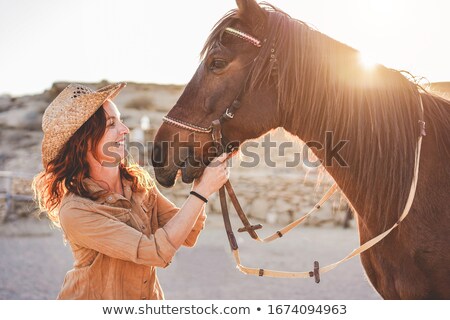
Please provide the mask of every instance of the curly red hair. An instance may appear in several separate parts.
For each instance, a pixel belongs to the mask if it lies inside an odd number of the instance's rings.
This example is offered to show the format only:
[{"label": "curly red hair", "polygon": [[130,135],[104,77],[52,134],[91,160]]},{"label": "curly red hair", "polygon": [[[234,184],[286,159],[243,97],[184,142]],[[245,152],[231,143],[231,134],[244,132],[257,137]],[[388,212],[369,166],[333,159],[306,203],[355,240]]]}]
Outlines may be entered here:
[{"label": "curly red hair", "polygon": [[[64,195],[69,192],[87,198],[95,200],[102,194],[91,194],[83,183],[83,179],[90,176],[89,167],[86,157],[90,146],[92,146],[92,150],[96,150],[99,142],[106,130],[107,123],[106,114],[103,107],[100,107],[75,133],[64,146],[56,158],[49,162],[45,169],[33,178],[32,187],[34,192],[35,198],[41,212],[47,212],[48,217],[55,225],[59,227],[59,206]],[[127,158],[125,158],[119,164],[120,173],[122,178],[132,182],[132,191],[140,191],[147,190],[154,187],[154,183],[147,171]]]}]

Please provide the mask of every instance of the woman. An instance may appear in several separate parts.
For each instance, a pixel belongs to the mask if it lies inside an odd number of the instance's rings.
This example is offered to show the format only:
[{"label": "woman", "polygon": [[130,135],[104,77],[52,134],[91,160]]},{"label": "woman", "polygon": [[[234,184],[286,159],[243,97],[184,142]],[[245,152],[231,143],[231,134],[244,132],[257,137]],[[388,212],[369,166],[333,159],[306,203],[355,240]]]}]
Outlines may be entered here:
[{"label": "woman", "polygon": [[126,164],[124,140],[129,130],[121,121],[119,112],[112,100],[126,84],[119,83],[94,91],[82,85],[71,84],[61,92],[45,111],[43,118],[43,131],[42,154],[44,169],[33,181],[33,188],[41,210],[46,212],[55,225],[60,226],[72,250],[75,261],[74,268],[67,273],[57,299],[164,299],[156,274],[156,267],[166,267],[181,245],[192,247],[195,243],[206,219],[204,208],[208,197],[219,189],[228,179],[225,154],[215,159],[199,180],[195,181],[190,195],[180,209],[168,200],[160,193],[147,172],[139,166]]}]

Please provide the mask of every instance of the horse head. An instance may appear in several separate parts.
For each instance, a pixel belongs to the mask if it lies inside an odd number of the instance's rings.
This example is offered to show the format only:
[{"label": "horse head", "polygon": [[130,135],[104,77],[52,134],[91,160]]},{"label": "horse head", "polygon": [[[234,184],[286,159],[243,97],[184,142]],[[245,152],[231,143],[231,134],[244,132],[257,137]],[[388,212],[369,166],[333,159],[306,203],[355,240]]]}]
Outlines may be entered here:
[{"label": "horse head", "polygon": [[222,134],[222,145],[227,152],[237,149],[245,140],[255,138],[280,125],[282,116],[276,112],[277,99],[276,90],[276,60],[272,44],[267,37],[267,12],[254,1],[237,0],[238,9],[232,10],[216,24],[202,51],[202,60],[193,77],[187,85],[179,99],[167,115],[155,138],[152,160],[155,171],[156,178],[161,185],[168,187],[175,183],[177,172],[181,171],[182,181],[188,184],[201,175],[204,168],[216,154],[211,134],[211,125],[214,120],[220,119]]}]

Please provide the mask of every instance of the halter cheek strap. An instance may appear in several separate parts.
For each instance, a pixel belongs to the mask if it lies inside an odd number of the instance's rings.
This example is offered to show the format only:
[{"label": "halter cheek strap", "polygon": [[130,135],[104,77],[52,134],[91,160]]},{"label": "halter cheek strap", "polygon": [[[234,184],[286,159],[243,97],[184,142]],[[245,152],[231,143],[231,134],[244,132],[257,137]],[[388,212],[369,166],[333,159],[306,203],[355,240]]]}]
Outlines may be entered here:
[{"label": "halter cheek strap", "polygon": [[[163,116],[163,122],[184,129],[199,133],[205,133],[212,134],[213,130],[213,126],[206,127],[202,127],[197,125],[168,116]],[[243,83],[243,84],[236,97],[231,104],[219,118],[218,121],[221,123],[228,120],[233,119],[235,112],[239,109],[241,104],[240,101],[242,96],[244,92],[245,87],[250,77],[252,69],[250,70]],[[229,27],[224,30],[224,32],[237,37],[259,48],[261,47],[261,41],[251,35],[239,30],[234,28]],[[271,57],[274,55],[272,53]]]}]

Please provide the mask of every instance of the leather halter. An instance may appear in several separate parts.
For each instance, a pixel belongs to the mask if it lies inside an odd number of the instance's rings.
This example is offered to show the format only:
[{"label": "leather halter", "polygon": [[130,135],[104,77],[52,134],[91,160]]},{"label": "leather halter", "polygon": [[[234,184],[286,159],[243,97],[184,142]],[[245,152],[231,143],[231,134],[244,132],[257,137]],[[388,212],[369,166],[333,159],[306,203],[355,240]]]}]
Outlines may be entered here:
[{"label": "leather halter", "polygon": [[[251,237],[256,240],[262,242],[270,242],[281,237],[306,220],[311,214],[320,209],[323,204],[338,190],[337,183],[333,184],[322,198],[309,212],[267,238],[261,239],[258,235],[255,230],[262,228],[262,225],[251,225],[238,200],[229,180],[220,188],[219,193],[222,212],[225,227],[230,246],[238,269],[245,274],[250,275],[283,278],[305,278],[314,277],[316,283],[320,283],[320,273],[325,273],[335,268],[340,264],[347,261],[372,247],[384,238],[404,220],[408,214],[412,205],[414,199],[417,186],[421,150],[422,138],[426,136],[425,129],[425,121],[419,119],[419,133],[415,153],[415,158],[414,173],[409,194],[403,211],[398,220],[392,227],[358,247],[342,259],[329,265],[319,268],[319,261],[314,261],[313,267],[313,271],[295,272],[290,272],[270,270],[258,268],[251,268],[241,265],[237,242],[232,229],[228,211],[225,190],[227,191],[231,201],[244,227],[238,229],[239,232],[248,232]],[[224,150],[222,142],[222,130],[221,126],[223,121],[233,119],[235,111],[240,107],[240,99],[244,91],[245,86],[252,71],[251,69],[235,100],[217,120],[214,120],[210,126],[206,128],[167,116],[163,117],[163,121],[171,125],[195,132],[211,134],[213,140],[217,147],[217,155],[222,154]],[[260,48],[261,41],[252,36],[233,28],[226,28],[225,31],[246,41]],[[421,119],[424,117],[424,111],[422,99],[419,92],[419,104],[421,112]],[[276,62],[275,51],[272,47],[271,61]]]},{"label": "leather halter", "polygon": [[[240,89],[236,97],[231,104],[219,118],[218,121],[222,123],[227,120],[233,119],[236,111],[240,108],[240,101],[243,94],[248,81],[253,70],[253,66],[256,59],[255,59],[250,70],[245,79],[243,84]],[[204,127],[181,120],[168,116],[163,116],[163,122],[194,132],[212,134],[213,130],[213,126],[211,125],[208,127]],[[228,27],[223,31],[248,42],[258,48],[262,47],[261,46],[261,41],[254,37],[235,28]],[[274,56],[274,49],[272,49],[272,53],[271,57]]]}]

